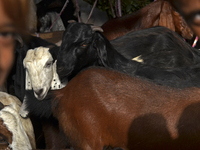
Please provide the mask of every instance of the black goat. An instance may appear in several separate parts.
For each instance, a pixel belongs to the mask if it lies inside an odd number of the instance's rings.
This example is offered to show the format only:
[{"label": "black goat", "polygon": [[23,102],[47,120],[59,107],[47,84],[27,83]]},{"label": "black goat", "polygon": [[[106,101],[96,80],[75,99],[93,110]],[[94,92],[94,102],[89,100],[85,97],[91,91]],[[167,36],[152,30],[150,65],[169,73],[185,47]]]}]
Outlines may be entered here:
[{"label": "black goat", "polygon": [[143,62],[145,64],[163,68],[173,68],[187,66],[198,63],[200,62],[200,51],[192,47],[186,42],[183,39],[180,35],[173,31],[167,28],[163,27],[153,27],[146,29],[142,30],[128,33],[125,35],[111,41],[110,41],[114,48],[124,56],[129,59],[132,59],[138,56]]},{"label": "black goat", "polygon": [[68,27],[64,34],[63,39],[57,58],[57,72],[61,81],[67,79],[65,78],[71,79],[81,70],[90,66],[100,66],[109,67],[122,72],[126,73],[130,75],[138,75],[153,80],[159,84],[163,84],[175,87],[199,86],[199,64],[194,65],[182,68],[172,69],[164,69],[150,66],[139,63],[125,58],[120,53],[116,51],[107,39],[99,32],[94,32],[90,26],[82,23],[71,23]]}]

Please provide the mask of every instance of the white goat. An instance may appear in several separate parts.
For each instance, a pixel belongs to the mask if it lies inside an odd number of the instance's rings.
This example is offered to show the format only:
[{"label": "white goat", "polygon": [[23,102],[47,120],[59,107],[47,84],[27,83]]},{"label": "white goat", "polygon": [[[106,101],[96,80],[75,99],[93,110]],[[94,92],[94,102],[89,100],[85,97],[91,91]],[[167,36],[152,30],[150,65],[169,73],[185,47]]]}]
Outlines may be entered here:
[{"label": "white goat", "polygon": [[12,136],[12,141],[10,144],[7,140],[9,146],[8,150],[10,148],[14,150],[29,150],[34,149],[36,148],[34,131],[33,128],[31,121],[29,118],[23,119],[25,118],[20,117],[19,112],[18,114],[21,104],[20,100],[15,97],[4,92],[0,92],[0,101],[4,106],[4,108],[0,110],[0,119],[3,123],[4,124],[0,124],[1,128],[0,132],[1,136],[4,132],[3,130],[2,132],[2,126],[5,126]]},{"label": "white goat", "polygon": [[[39,100],[43,100],[46,96],[49,90],[53,90],[62,88],[67,84],[61,84],[61,83],[57,74],[56,69],[56,60],[53,64],[53,58],[50,52],[49,53],[49,48],[42,47],[38,47],[38,48],[28,50],[28,51],[25,58],[24,59],[23,63],[26,70],[26,84],[25,86],[26,90],[33,90],[35,97]],[[23,117],[27,117],[28,113],[29,113],[26,109],[26,105],[27,99],[25,95],[22,106],[19,113]]]}]

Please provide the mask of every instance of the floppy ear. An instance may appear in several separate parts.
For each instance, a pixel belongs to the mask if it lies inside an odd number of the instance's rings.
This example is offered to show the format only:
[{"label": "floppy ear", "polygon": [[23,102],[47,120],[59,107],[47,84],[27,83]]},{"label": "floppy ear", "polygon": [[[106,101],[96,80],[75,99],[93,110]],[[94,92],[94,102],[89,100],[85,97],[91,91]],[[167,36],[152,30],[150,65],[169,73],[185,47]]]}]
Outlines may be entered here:
[{"label": "floppy ear", "polygon": [[193,37],[193,33],[191,29],[188,25],[185,20],[179,13],[172,9],[172,14],[175,26],[175,31],[180,34],[183,38],[187,39],[191,39]]},{"label": "floppy ear", "polygon": [[26,83],[25,84],[25,89],[28,90],[32,90],[32,86],[30,78],[28,73],[27,70],[25,71],[26,73],[25,77],[26,75],[25,80]]},{"label": "floppy ear", "polygon": [[107,43],[108,41],[101,33],[97,32],[95,33],[93,34],[95,34],[93,42],[95,50],[97,51],[99,61],[98,61],[100,65],[102,65],[106,67],[108,66],[107,63],[108,65],[107,52]]},{"label": "floppy ear", "polygon": [[66,86],[66,84],[62,84],[57,73],[57,68],[56,70],[57,64],[57,60],[55,60],[55,62],[53,64],[53,79],[51,85],[51,90],[61,89],[62,88]]},{"label": "floppy ear", "polygon": [[175,27],[172,15],[172,6],[166,1],[164,1],[161,9],[160,15],[159,26],[163,26],[168,28],[174,31],[175,31]]}]

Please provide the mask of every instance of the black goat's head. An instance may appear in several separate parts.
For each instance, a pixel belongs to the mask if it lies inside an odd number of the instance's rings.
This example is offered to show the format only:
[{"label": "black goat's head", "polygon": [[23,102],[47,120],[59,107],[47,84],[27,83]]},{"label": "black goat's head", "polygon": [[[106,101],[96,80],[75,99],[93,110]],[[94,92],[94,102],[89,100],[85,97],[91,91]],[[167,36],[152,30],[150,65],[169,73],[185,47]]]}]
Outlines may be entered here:
[{"label": "black goat's head", "polygon": [[102,65],[104,58],[102,57],[106,57],[106,45],[105,40],[106,40],[101,33],[97,32],[94,31],[90,25],[82,23],[70,23],[63,36],[63,40],[59,52],[57,62],[57,72],[61,81],[62,81],[69,77],[69,79],[70,79],[76,75],[80,70],[89,66],[93,66],[95,65],[97,66]]}]

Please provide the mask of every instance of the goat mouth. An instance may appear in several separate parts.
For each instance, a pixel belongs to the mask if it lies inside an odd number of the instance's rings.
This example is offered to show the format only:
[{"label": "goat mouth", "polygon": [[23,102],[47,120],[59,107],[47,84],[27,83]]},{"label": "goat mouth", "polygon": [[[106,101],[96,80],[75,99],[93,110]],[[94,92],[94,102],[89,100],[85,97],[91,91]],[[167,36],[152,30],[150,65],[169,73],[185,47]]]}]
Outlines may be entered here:
[{"label": "goat mouth", "polygon": [[39,100],[43,100],[46,96],[48,92],[48,90],[46,90],[40,95],[38,95],[34,92],[35,97]]}]

